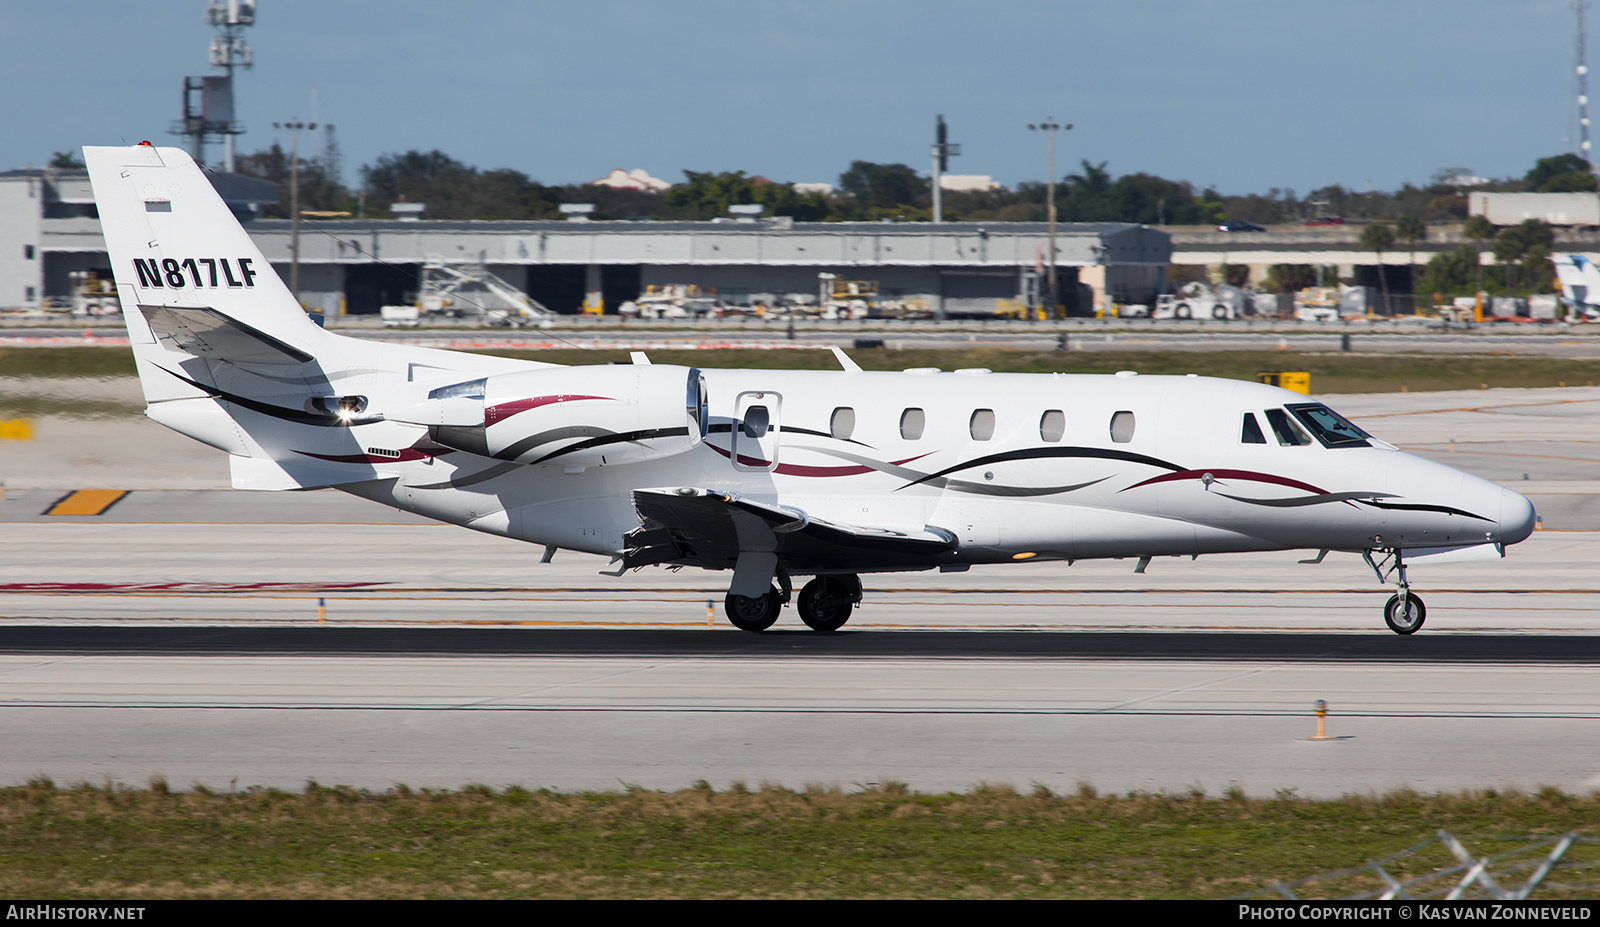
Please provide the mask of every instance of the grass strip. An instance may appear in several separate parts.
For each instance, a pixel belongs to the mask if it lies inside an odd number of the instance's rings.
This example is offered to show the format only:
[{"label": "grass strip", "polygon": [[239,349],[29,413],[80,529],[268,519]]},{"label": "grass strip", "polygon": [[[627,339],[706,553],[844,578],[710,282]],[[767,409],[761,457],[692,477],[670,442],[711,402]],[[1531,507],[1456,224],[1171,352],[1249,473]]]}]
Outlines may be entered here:
[{"label": "grass strip", "polygon": [[[1220,351],[1045,351],[990,347],[906,350],[866,349],[850,352],[862,367],[872,370],[899,370],[914,367],[984,367],[1000,372],[1101,374],[1133,369],[1145,374],[1188,374],[1249,380],[1262,371],[1301,370],[1311,372],[1314,393],[1426,391],[1488,387],[1545,387],[1600,384],[1600,360],[1500,353],[1462,354],[1382,354],[1264,350]],[[90,346],[53,348],[0,348],[0,377],[91,377],[135,375],[132,354],[127,347]],[[647,352],[654,362],[711,368],[790,369],[838,369],[830,353],[814,350],[654,350]],[[628,350],[506,350],[481,353],[568,365],[627,362]]]},{"label": "grass strip", "polygon": [[0,392],[0,419],[54,417],[85,419],[121,418],[141,416],[145,409],[145,404],[91,399],[68,399],[35,395],[17,395]]},{"label": "grass strip", "polygon": [[[1086,786],[1071,796],[985,785],[966,793],[920,794],[893,783],[865,790],[748,788],[574,793],[469,787],[457,791],[396,789],[380,792],[309,785],[303,793],[257,788],[240,792],[172,791],[158,780],[148,789],[72,787],[40,780],[0,791],[0,892],[18,898],[1216,898],[1362,863],[1421,842],[1446,827],[1479,853],[1502,852],[1535,837],[1600,826],[1600,797],[1575,797],[1553,790],[1427,796],[1410,791],[1318,802],[1283,793],[1272,799],[1189,795],[1099,795]],[[1390,868],[1404,878],[1454,863],[1439,848]],[[1539,897],[1592,896],[1593,888],[1557,886]],[[1592,861],[1596,847],[1575,847],[1568,862]]]}]

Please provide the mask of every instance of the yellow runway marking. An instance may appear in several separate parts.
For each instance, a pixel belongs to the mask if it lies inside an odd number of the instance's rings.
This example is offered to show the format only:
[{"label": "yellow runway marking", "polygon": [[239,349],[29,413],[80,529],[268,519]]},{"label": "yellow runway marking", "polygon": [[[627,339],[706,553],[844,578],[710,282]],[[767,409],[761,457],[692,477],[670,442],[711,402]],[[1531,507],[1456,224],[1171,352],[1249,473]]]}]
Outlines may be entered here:
[{"label": "yellow runway marking", "polygon": [[28,419],[13,419],[0,421],[0,439],[21,440],[33,440],[32,422]]},{"label": "yellow runway marking", "polygon": [[94,516],[102,514],[128,494],[127,490],[111,490],[91,489],[75,491],[58,500],[43,514],[50,516]]}]

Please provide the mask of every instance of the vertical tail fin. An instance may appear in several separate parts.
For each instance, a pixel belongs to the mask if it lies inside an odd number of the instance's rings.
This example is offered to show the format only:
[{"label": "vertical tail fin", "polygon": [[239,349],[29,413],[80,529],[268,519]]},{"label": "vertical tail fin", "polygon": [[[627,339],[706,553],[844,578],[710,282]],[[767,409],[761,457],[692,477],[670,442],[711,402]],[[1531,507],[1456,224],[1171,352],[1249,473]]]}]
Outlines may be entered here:
[{"label": "vertical tail fin", "polygon": [[167,398],[171,385],[159,377],[147,376],[145,362],[167,349],[224,362],[298,364],[329,346],[330,338],[310,320],[192,158],[182,150],[142,145],[127,148],[85,147],[84,153],[115,278],[148,400]]}]

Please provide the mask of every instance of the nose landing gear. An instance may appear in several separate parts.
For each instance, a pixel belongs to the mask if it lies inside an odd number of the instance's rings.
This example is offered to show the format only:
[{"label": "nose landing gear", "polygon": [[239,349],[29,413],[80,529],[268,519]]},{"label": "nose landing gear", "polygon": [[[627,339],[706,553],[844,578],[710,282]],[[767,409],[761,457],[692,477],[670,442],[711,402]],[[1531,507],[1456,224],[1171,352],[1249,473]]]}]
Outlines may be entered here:
[{"label": "nose landing gear", "polygon": [[1386,552],[1382,562],[1374,562],[1371,549],[1363,552],[1363,557],[1376,574],[1380,583],[1387,583],[1391,574],[1395,577],[1399,592],[1389,599],[1384,608],[1385,623],[1394,632],[1401,635],[1412,635],[1422,628],[1425,620],[1426,609],[1421,597],[1411,593],[1402,551],[1398,549]]},{"label": "nose landing gear", "polygon": [[1421,629],[1424,623],[1426,610],[1421,598],[1404,591],[1391,597],[1386,604],[1384,610],[1385,622],[1391,630],[1400,635],[1410,635]]}]

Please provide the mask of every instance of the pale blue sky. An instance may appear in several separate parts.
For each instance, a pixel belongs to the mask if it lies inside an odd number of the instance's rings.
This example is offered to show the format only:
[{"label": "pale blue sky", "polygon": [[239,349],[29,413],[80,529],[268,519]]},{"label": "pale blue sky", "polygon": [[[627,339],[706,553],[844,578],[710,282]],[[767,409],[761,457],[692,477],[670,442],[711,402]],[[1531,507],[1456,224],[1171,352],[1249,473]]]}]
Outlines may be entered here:
[{"label": "pale blue sky", "polygon": [[[437,148],[478,167],[514,167],[545,183],[584,182],[619,166],[679,181],[683,170],[744,170],[780,180],[834,182],[852,159],[906,163],[926,171],[935,115],[943,112],[964,152],[951,171],[990,174],[1006,184],[1045,176],[1045,142],[1024,125],[1048,116],[1077,125],[1058,145],[1058,174],[1068,173],[1081,158],[1107,162],[1115,174],[1144,171],[1239,193],[1340,183],[1356,188],[1425,181],[1440,167],[1465,166],[1487,176],[1521,175],[1537,157],[1567,151],[1574,128],[1572,14],[1566,0],[843,0],[480,0],[258,0],[259,24],[246,32],[258,64],[237,81],[244,152],[273,142],[272,121],[311,116],[311,86],[319,86],[321,119],[337,124],[348,180],[380,153]],[[0,0],[0,169],[42,164],[54,150],[145,139],[172,145],[182,77],[209,73],[203,0]]]}]

